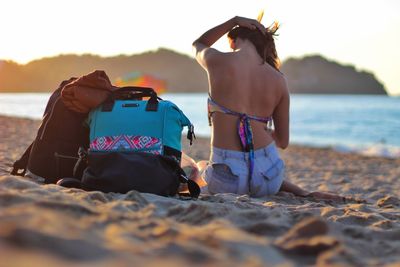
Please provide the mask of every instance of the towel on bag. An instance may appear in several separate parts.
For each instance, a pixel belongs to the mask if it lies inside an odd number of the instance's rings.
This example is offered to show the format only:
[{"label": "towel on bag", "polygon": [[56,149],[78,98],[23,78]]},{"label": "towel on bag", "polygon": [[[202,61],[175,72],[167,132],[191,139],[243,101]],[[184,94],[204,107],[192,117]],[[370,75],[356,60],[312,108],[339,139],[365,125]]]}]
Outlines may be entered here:
[{"label": "towel on bag", "polygon": [[71,82],[64,86],[61,93],[63,103],[64,103],[67,108],[73,111],[81,113],[87,113],[94,108],[95,108],[105,101],[111,93],[115,88],[111,83],[109,78],[105,72],[101,70],[96,70],[88,74],[80,77]]}]

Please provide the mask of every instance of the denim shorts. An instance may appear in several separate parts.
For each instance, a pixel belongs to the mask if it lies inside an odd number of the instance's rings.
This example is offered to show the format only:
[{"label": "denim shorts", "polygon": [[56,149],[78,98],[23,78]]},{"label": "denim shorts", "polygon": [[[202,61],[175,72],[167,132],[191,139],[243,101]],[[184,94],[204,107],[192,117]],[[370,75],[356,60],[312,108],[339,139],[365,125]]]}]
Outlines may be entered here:
[{"label": "denim shorts", "polygon": [[283,182],[285,166],[283,161],[280,156],[274,142],[265,147],[254,151],[254,168],[252,177],[249,179],[249,153],[245,152],[222,149],[213,147],[211,152],[210,161],[204,173],[204,178],[207,183],[206,187],[202,189],[202,192],[212,194],[223,193],[247,194],[253,197],[259,197],[276,194],[279,190]]}]

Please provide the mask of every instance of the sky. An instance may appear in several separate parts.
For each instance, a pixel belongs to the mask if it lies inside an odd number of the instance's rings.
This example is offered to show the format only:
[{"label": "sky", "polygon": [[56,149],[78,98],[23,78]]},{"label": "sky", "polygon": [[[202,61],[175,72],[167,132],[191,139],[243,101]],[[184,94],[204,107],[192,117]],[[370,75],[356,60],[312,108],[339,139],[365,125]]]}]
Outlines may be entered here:
[{"label": "sky", "polygon": [[[24,64],[34,59],[72,53],[81,54],[88,53],[109,56],[124,54],[131,55],[163,47],[192,56],[192,42],[204,32],[236,15],[256,18],[260,10],[265,9],[265,14],[262,23],[268,26],[276,20],[282,24],[276,42],[278,54],[282,61],[290,57],[301,57],[305,55],[319,54],[331,60],[348,65],[354,65],[357,69],[372,72],[391,94],[400,96],[400,0],[394,0],[270,0],[266,1],[254,0],[203,0],[199,1],[185,0],[109,0],[0,0],[0,59],[13,61]],[[222,38],[214,47],[223,51],[228,51],[227,38]]]}]

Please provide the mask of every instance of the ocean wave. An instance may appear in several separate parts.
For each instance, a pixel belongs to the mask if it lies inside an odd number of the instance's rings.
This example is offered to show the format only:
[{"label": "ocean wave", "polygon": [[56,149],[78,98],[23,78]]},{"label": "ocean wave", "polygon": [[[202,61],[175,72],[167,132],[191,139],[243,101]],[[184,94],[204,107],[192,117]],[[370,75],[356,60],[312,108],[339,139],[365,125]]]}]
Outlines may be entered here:
[{"label": "ocean wave", "polygon": [[388,158],[400,158],[400,147],[391,146],[382,144],[375,144],[377,145],[364,146],[342,145],[337,145],[332,147],[334,150],[345,153],[355,153],[360,154],[366,156],[376,156]]},{"label": "ocean wave", "polygon": [[400,147],[392,145],[378,143],[376,144],[341,144],[334,141],[334,144],[327,142],[323,142],[320,140],[312,142],[308,141],[301,141],[297,140],[290,143],[296,145],[317,148],[329,148],[342,153],[353,153],[366,156],[373,157],[396,158],[400,158]]}]

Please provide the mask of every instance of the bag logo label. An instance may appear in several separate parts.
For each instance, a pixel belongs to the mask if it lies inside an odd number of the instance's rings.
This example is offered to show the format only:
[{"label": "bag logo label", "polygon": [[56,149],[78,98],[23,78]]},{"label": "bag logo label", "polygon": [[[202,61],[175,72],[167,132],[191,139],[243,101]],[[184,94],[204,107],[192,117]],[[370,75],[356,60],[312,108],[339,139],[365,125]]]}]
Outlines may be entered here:
[{"label": "bag logo label", "polygon": [[121,106],[124,107],[139,107],[139,104],[135,103],[125,103]]}]

